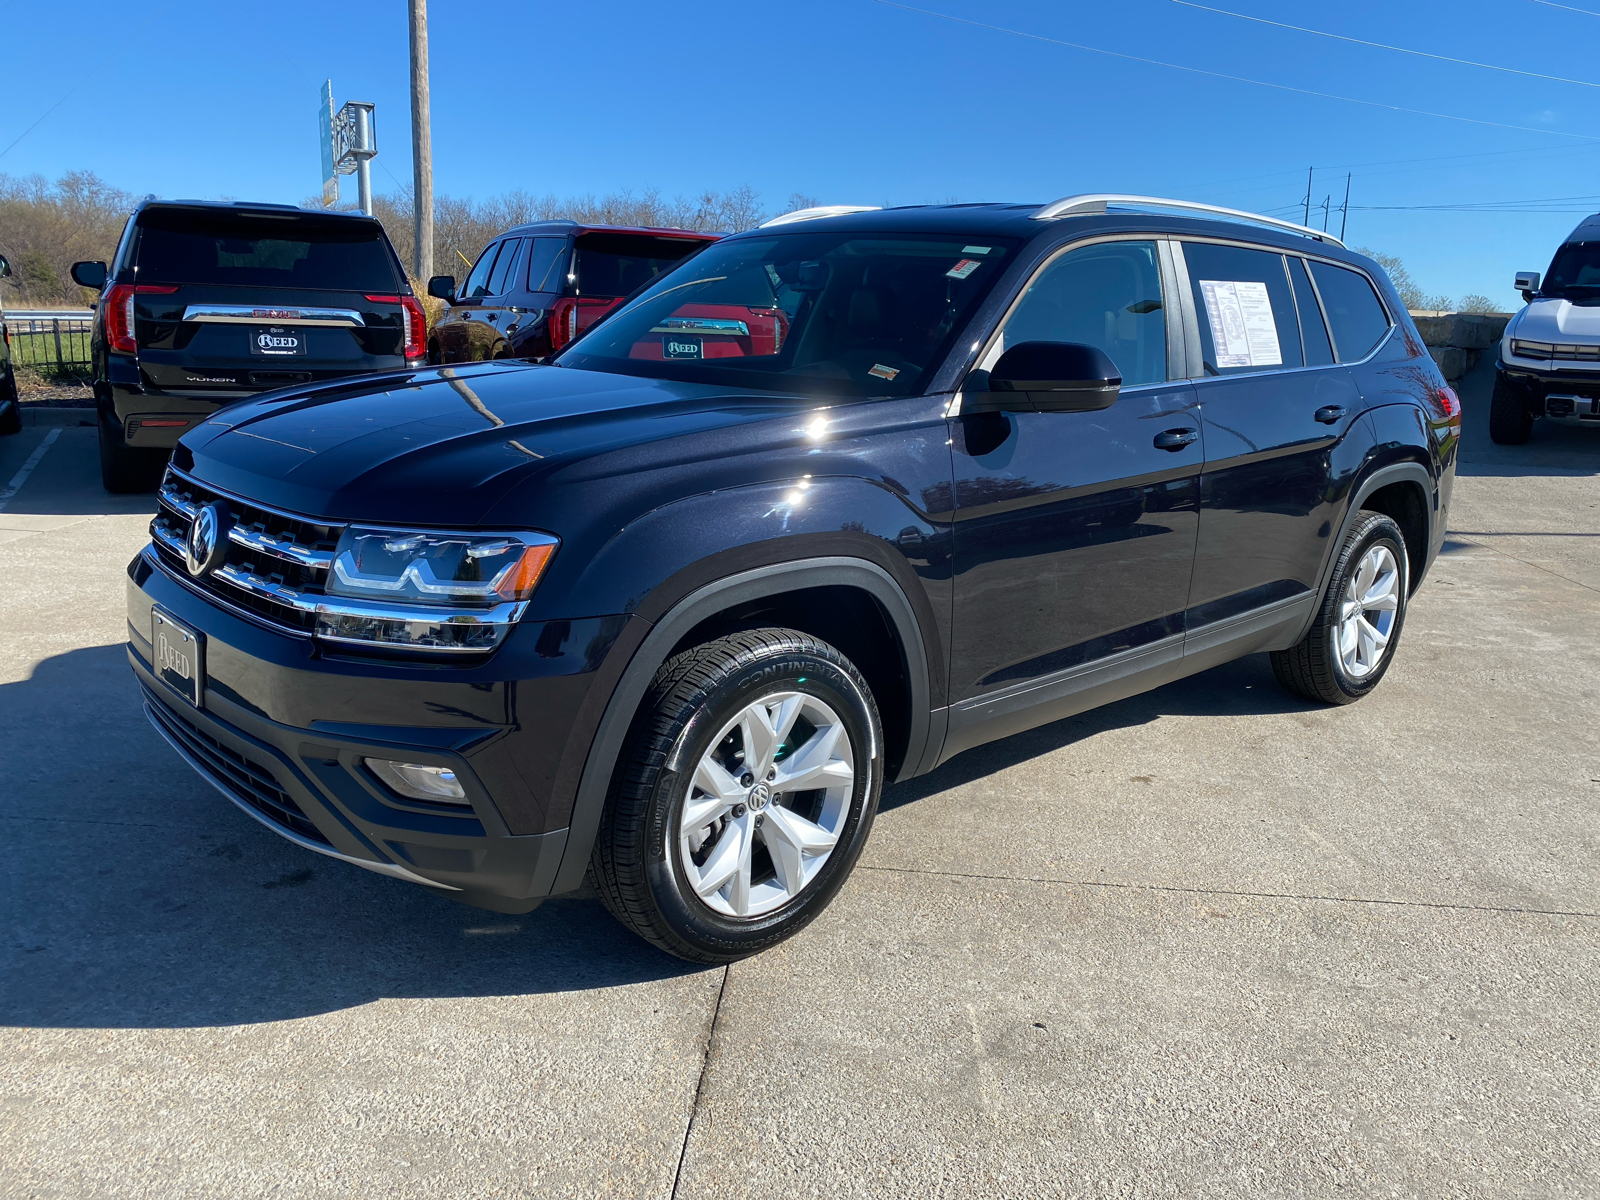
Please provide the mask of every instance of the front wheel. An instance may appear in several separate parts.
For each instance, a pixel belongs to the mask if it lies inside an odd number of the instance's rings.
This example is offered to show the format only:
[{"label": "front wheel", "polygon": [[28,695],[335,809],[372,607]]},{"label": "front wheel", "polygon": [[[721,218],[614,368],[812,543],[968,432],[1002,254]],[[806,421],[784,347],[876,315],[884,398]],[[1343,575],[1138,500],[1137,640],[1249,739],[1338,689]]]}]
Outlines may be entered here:
[{"label": "front wheel", "polygon": [[1305,698],[1336,704],[1349,704],[1372,691],[1386,672],[1395,654],[1405,616],[1409,584],[1409,565],[1403,533],[1393,519],[1383,513],[1361,510],[1341,549],[1317,618],[1301,642],[1287,650],[1272,652],[1271,659],[1276,677],[1286,689]]},{"label": "front wheel", "polygon": [[1520,445],[1527,442],[1531,434],[1534,419],[1527,406],[1527,400],[1522,390],[1497,373],[1491,399],[1489,426],[1491,440],[1497,444]]},{"label": "front wheel", "polygon": [[659,948],[692,962],[725,963],[747,957],[798,933],[826,907],[852,869],[870,830],[882,785],[882,732],[875,703],[861,673],[839,650],[803,632],[773,628],[740,632],[673,656],[658,672],[630,734],[594,848],[590,870],[601,898],[619,921]]}]

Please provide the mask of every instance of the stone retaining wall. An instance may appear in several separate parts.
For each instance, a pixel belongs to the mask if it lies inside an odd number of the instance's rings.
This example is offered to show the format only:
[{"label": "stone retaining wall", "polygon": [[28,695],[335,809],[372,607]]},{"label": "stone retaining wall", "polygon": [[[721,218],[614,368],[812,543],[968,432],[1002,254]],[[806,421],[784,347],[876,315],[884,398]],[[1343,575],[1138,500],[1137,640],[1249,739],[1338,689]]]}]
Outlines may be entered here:
[{"label": "stone retaining wall", "polygon": [[1416,326],[1431,354],[1448,381],[1454,383],[1466,375],[1477,363],[1482,353],[1492,351],[1501,338],[1512,314],[1477,314],[1455,313],[1435,315],[1413,315]]}]

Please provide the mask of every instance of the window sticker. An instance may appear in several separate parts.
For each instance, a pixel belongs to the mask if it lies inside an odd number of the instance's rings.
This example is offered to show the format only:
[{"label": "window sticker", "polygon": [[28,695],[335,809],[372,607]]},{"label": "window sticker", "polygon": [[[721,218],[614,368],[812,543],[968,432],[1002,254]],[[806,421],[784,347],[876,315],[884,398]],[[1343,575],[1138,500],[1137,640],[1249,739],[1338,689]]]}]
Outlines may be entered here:
[{"label": "window sticker", "polygon": [[1200,284],[1205,302],[1216,354],[1218,368],[1276,366],[1283,362],[1274,317],[1266,284],[1254,281],[1221,281],[1201,280]]},{"label": "window sticker", "polygon": [[963,258],[952,268],[946,272],[946,276],[959,280],[965,280],[982,264],[980,260]]},{"label": "window sticker", "polygon": [[991,252],[992,247],[984,246],[964,246],[962,252],[965,256],[974,254],[981,255],[985,255]]},{"label": "window sticker", "polygon": [[874,364],[867,372],[869,375],[889,381],[893,380],[901,373],[899,369],[892,368],[881,364]]}]

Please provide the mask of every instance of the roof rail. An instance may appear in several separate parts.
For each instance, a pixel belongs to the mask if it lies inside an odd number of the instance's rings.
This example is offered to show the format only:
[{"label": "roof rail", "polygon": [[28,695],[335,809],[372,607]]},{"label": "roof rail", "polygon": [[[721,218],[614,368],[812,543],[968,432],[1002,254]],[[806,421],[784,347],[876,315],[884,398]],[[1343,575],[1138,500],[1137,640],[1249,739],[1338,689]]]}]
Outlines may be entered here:
[{"label": "roof rail", "polygon": [[1082,194],[1063,198],[1040,208],[1030,215],[1033,220],[1049,220],[1063,217],[1104,214],[1110,206],[1171,208],[1255,223],[1293,232],[1342,247],[1344,243],[1332,234],[1299,224],[1264,215],[1191,201],[1125,194]]},{"label": "roof rail", "polygon": [[783,225],[813,219],[870,211],[879,211],[882,206],[846,205],[827,205],[805,208],[780,215],[762,223],[758,228],[764,228]]}]

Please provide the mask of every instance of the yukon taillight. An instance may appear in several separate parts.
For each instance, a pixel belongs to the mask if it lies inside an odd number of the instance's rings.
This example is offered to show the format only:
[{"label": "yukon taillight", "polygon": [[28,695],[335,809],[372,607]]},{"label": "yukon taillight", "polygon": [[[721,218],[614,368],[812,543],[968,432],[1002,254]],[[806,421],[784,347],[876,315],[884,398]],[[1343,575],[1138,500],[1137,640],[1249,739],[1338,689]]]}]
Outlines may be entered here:
[{"label": "yukon taillight", "polygon": [[177,286],[115,284],[106,293],[103,302],[106,337],[109,350],[131,354],[138,352],[135,334],[135,297],[140,294],[172,294],[178,291]]},{"label": "yukon taillight", "polygon": [[551,349],[556,350],[566,345],[576,337],[578,300],[574,298],[558,300],[550,310],[547,324]]},{"label": "yukon taillight", "polygon": [[402,355],[409,360],[423,357],[426,353],[426,315],[415,295],[366,294],[364,298],[373,303],[398,304],[402,310]]}]

